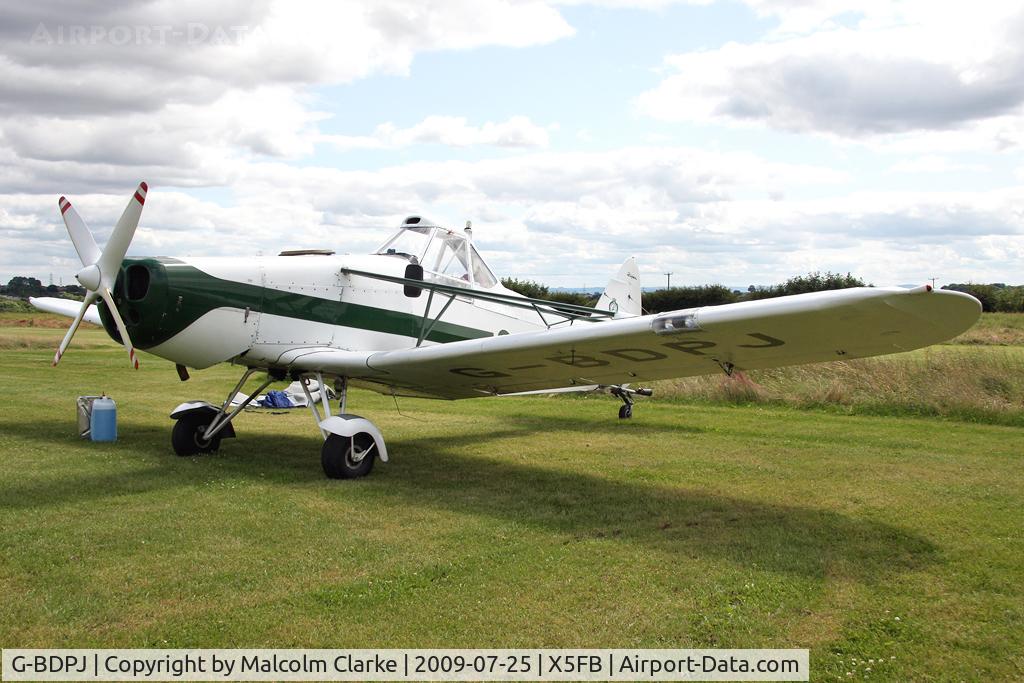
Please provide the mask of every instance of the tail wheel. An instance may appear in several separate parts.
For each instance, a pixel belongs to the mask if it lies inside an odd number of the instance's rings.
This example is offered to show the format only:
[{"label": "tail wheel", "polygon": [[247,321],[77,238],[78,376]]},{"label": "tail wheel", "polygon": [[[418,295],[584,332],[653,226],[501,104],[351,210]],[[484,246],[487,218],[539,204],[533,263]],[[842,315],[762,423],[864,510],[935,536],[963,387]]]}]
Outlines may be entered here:
[{"label": "tail wheel", "polygon": [[632,416],[632,404],[625,404],[620,407],[619,412],[619,419],[630,419]]},{"label": "tail wheel", "polygon": [[180,456],[189,456],[217,451],[220,445],[221,437],[219,433],[209,440],[204,438],[204,433],[214,416],[213,414],[197,413],[185,414],[177,420],[172,431],[172,445],[176,454]]},{"label": "tail wheel", "polygon": [[322,447],[321,458],[323,470],[328,478],[337,479],[348,479],[366,476],[372,470],[375,458],[376,443],[371,435],[365,432],[361,432],[351,437],[346,437],[334,434],[329,434]]}]

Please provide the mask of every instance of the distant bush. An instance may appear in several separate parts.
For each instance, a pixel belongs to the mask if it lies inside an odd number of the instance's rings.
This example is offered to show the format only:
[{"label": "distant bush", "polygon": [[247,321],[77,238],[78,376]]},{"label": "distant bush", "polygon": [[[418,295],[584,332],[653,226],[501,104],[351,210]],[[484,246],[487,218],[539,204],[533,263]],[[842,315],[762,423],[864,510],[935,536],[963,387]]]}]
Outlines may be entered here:
[{"label": "distant bush", "polygon": [[943,286],[943,289],[967,293],[978,299],[982,305],[983,311],[988,312],[993,312],[996,310],[997,298],[997,291],[994,285],[988,284],[975,284],[971,283],[963,284],[956,283]]},{"label": "distant bush", "polygon": [[501,284],[508,289],[512,290],[524,296],[531,298],[544,299],[548,297],[550,289],[546,286],[531,280],[520,280],[516,278],[507,277],[501,279]]},{"label": "distant bush", "polygon": [[1009,286],[1003,283],[982,284],[972,283],[953,283],[944,286],[943,289],[968,293],[980,301],[985,312],[996,312],[1019,313],[1024,312],[1024,286]]},{"label": "distant bush", "polygon": [[16,298],[0,297],[0,312],[11,313],[27,313],[37,311],[34,307],[26,301]]},{"label": "distant bush", "polygon": [[845,274],[826,272],[816,272],[790,278],[784,283],[767,287],[757,287],[751,285],[745,298],[753,300],[813,292],[869,286],[865,281],[849,273]]},{"label": "distant bush", "polygon": [[506,277],[501,280],[502,285],[511,290],[530,298],[540,299],[583,306],[594,306],[600,295],[586,293],[570,292],[551,292],[549,287],[531,280],[521,280],[514,278]]},{"label": "distant bush", "polygon": [[22,276],[15,276],[5,285],[0,285],[0,295],[4,295],[19,298],[46,296],[55,297],[72,298],[76,296],[80,298],[85,296],[85,289],[78,285],[45,285],[37,278]]},{"label": "distant bush", "polygon": [[728,288],[721,285],[704,285],[702,286],[676,287],[642,293],[642,301],[643,309],[649,313],[655,313],[704,306],[711,306],[732,303],[738,300],[739,296]]},{"label": "distant bush", "polygon": [[16,297],[40,296],[46,291],[41,281],[36,278],[21,276],[14,276],[3,289],[3,294]]}]

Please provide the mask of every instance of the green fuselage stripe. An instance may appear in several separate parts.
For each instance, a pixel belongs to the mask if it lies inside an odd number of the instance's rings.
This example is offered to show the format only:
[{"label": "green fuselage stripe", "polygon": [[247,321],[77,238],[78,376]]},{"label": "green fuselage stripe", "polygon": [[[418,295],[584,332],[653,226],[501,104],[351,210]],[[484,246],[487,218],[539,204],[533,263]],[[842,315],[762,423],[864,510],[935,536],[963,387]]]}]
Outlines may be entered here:
[{"label": "green fuselage stripe", "polygon": [[[421,315],[333,300],[217,278],[189,265],[171,260],[141,259],[127,259],[123,264],[125,268],[137,263],[151,268],[152,276],[148,293],[141,301],[128,301],[125,295],[121,277],[115,290],[115,301],[127,323],[134,345],[144,349],[161,344],[182,331],[205,314],[218,308],[233,308],[326,324],[391,334],[417,339],[422,328],[423,319]],[[439,321],[425,338],[431,341],[441,343],[492,336],[492,332],[447,322]],[[106,324],[110,315],[101,307],[101,316]],[[105,324],[109,332],[114,327]]]}]

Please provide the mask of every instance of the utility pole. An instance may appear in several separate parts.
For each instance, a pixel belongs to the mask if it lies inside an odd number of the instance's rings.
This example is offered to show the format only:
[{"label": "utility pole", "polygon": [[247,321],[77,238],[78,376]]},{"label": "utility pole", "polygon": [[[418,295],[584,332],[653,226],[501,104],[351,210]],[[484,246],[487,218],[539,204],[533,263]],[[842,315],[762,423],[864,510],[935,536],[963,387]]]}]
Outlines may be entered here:
[{"label": "utility pole", "polygon": [[932,277],[931,279],[930,277],[932,288],[933,289],[935,288],[935,284],[937,279],[936,277]]},{"label": "utility pole", "polygon": [[671,287],[671,277],[673,273],[674,272],[667,272],[663,274],[665,274],[667,278],[667,282],[666,289],[670,289]]}]

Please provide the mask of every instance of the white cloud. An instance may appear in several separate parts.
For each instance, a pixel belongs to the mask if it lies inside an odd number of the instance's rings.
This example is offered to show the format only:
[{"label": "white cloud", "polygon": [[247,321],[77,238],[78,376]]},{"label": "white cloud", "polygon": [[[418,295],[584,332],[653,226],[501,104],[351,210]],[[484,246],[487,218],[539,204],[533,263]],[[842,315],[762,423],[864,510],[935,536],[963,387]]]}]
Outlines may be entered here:
[{"label": "white cloud", "polygon": [[[539,152],[482,161],[413,162],[372,171],[348,171],[267,161],[249,162],[233,185],[233,200],[229,206],[154,185],[131,253],[244,255],[296,247],[326,247],[355,253],[370,252],[405,215],[420,213],[457,228],[466,219],[474,220],[477,242],[499,274],[538,278],[556,285],[601,284],[627,255],[638,255],[648,283],[660,283],[659,271],[673,270],[679,283],[722,282],[735,285],[770,282],[813,269],[849,270],[878,284],[911,282],[935,275],[951,280],[986,277],[1024,266],[1020,246],[1024,223],[1024,190],[1007,190],[978,193],[869,193],[845,195],[842,175],[822,167],[769,162],[751,154],[709,152],[685,147],[634,147],[606,152],[580,153]],[[74,256],[52,201],[33,195],[0,195],[0,233],[14,245],[38,245],[35,272],[73,272]],[[131,188],[118,193],[75,196],[73,200],[102,242],[121,210]],[[773,187],[817,185],[833,198],[810,201],[772,200]]]},{"label": "white cloud", "polygon": [[433,115],[408,128],[399,128],[389,122],[379,125],[371,136],[322,135],[317,138],[319,142],[329,143],[340,149],[377,149],[405,147],[416,144],[438,144],[456,147],[483,145],[513,148],[546,147],[549,142],[548,129],[534,124],[527,116],[514,116],[502,122],[487,122],[480,126],[471,126],[465,117]]},{"label": "white cloud", "polygon": [[[620,138],[650,144],[583,152],[549,151],[565,141],[528,108],[494,115],[430,116],[405,128],[386,122],[366,135],[324,135],[322,102],[310,97],[311,87],[385,74],[407,74],[416,56],[427,51],[539,45],[572,35],[573,29],[548,3],[495,0],[431,4],[400,0],[372,4],[274,1],[216,4],[158,0],[146,3],[87,3],[68,8],[48,2],[12,7],[0,31],[0,273],[72,273],[79,267],[55,206],[56,195],[68,193],[103,242],[138,178],[151,182],[151,194],[131,253],[245,255],[294,247],[328,247],[356,253],[369,251],[407,214],[422,213],[456,227],[473,218],[478,242],[500,273],[538,278],[555,285],[600,284],[632,252],[641,258],[647,283],[662,283],[661,271],[674,270],[673,283],[767,283],[814,269],[849,270],[879,284],[916,281],[935,275],[950,280],[1004,279],[1024,266],[1024,190],[1011,188],[984,192],[848,192],[845,185],[878,186],[851,172],[819,164],[784,163],[753,154],[668,145],[667,139],[694,139],[651,131],[642,120]],[[873,154],[879,173],[969,173],[979,148],[1006,149],[1023,144],[1021,16],[1009,5],[940,6],[919,2],[746,0],[754,10],[779,22],[761,42],[671,56],[669,76],[637,102],[641,111],[668,121],[734,124],[814,133]],[[29,40],[40,22],[49,25],[245,27],[236,39],[222,43],[174,38],[165,43],[121,46],[106,42],[41,46]],[[372,170],[341,170],[308,164],[318,143],[341,149],[401,150],[393,158],[417,159],[415,145],[520,149],[475,161],[410,161]],[[562,121],[585,148],[605,144],[597,121]]]},{"label": "white cloud", "polygon": [[957,163],[946,157],[939,155],[925,155],[917,157],[905,159],[890,166],[887,171],[891,173],[912,174],[937,174],[964,171],[984,171],[985,167],[979,164]]},{"label": "white cloud", "polygon": [[[33,92],[37,97],[15,100],[28,107],[39,106],[46,95],[63,96],[63,106],[70,111],[94,111],[105,104],[118,104],[123,108],[151,108],[160,102],[216,100],[225,88],[251,88],[258,85],[344,83],[376,73],[405,73],[416,53],[439,50],[465,50],[487,45],[518,47],[548,43],[574,33],[558,12],[540,1],[480,0],[473,2],[421,2],[397,0],[367,4],[348,0],[314,0],[210,3],[190,0],[184,2],[158,1],[143,3],[95,3],[70,10],[58,2],[36,2],[6,16],[0,36],[6,67],[3,92]],[[134,37],[126,43],[115,40],[114,28],[123,27]],[[226,42],[213,39],[219,30],[228,36]],[[84,36],[74,37],[75,26],[84,29]],[[40,25],[49,39],[37,38]]]},{"label": "white cloud", "polygon": [[[503,0],[427,3],[399,0],[370,3],[318,0],[209,3],[157,1],[142,3],[90,3],[67,9],[62,3],[44,1],[12,8],[0,29],[0,181],[8,192],[116,192],[127,178],[143,177],[157,185],[188,187],[229,185],[244,175],[247,161],[262,157],[295,158],[310,155],[322,138],[318,126],[325,117],[307,92],[312,86],[347,82],[378,73],[405,73],[417,53],[440,50],[466,50],[485,45],[516,47],[546,43],[571,35],[573,31],[557,11],[540,2]],[[409,129],[382,128],[368,138],[347,138],[355,146],[403,146],[417,142],[514,147],[546,146],[548,130],[519,115],[476,127],[459,117],[431,117]],[[134,37],[125,44],[115,38],[122,29]],[[220,31],[229,38],[221,41],[203,37]]]},{"label": "white cloud", "polygon": [[[636,101],[640,112],[668,121],[730,121],[742,124],[762,124],[787,131],[828,133],[847,137],[951,129],[1010,114],[1018,118],[1024,98],[1024,51],[1018,38],[1024,23],[1024,13],[1017,4],[993,3],[945,6],[904,3],[898,13],[867,14],[855,28],[833,26],[804,35],[746,44],[730,43],[716,49],[669,56],[665,64],[674,72]],[[815,17],[831,16],[854,5],[840,2],[804,4],[775,1],[754,4],[785,19],[810,10]],[[804,27],[820,23],[809,19],[797,22]]]}]

